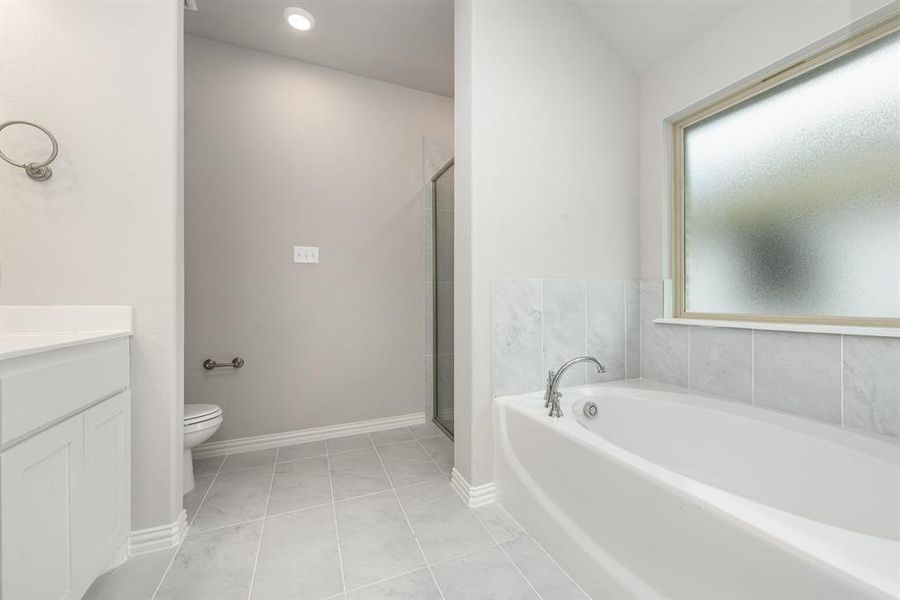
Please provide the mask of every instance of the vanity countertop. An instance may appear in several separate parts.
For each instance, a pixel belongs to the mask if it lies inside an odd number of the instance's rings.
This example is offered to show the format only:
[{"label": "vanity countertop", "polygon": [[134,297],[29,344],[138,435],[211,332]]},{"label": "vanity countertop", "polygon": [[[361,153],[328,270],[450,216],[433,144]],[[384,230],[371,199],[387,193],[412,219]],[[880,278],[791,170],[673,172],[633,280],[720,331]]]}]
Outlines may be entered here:
[{"label": "vanity countertop", "polygon": [[42,333],[22,333],[0,334],[0,360],[4,360],[54,350],[103,341],[133,335],[130,329],[114,329],[110,330]]},{"label": "vanity countertop", "polygon": [[132,308],[124,306],[0,306],[0,361],[66,348],[132,336]]}]

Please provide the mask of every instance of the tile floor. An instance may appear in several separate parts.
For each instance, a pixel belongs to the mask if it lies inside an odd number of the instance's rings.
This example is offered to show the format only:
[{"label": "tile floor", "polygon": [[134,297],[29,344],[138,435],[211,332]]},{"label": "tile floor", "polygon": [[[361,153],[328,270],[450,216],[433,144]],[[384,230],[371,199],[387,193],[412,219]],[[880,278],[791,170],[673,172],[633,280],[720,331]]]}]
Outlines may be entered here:
[{"label": "tile floor", "polygon": [[189,524],[187,537],[178,549],[137,556],[96,581],[87,594],[85,600],[420,600],[583,599],[588,597],[497,504],[469,510],[449,486],[453,444],[432,424],[416,426],[195,461],[196,488],[184,498]]}]

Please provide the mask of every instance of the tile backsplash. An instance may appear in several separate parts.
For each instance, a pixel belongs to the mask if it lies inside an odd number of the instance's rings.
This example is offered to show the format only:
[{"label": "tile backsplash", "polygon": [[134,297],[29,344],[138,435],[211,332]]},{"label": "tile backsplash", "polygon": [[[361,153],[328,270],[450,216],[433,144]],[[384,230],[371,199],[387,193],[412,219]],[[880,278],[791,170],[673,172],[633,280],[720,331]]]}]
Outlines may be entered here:
[{"label": "tile backsplash", "polygon": [[753,383],[754,387],[752,401],[756,405],[773,408],[834,423],[841,424],[841,336],[833,335],[753,330]]},{"label": "tile backsplash", "polygon": [[556,369],[568,359],[586,354],[595,356],[607,367],[607,372],[601,375],[586,365],[578,365],[569,371],[562,383],[564,387],[639,376],[640,310],[639,281],[523,279],[498,279],[493,282],[492,335],[493,390],[496,396],[543,390],[547,371]]},{"label": "tile backsplash", "polygon": [[660,280],[637,281],[500,279],[493,281],[492,310],[492,366],[494,395],[505,395],[543,390],[546,373],[572,357],[585,354],[597,356],[608,368],[602,377],[585,366],[574,367],[565,378],[563,386],[640,377],[796,415],[887,436],[900,437],[900,338],[892,338],[677,325],[652,322],[664,316],[667,286]]},{"label": "tile backsplash", "polygon": [[642,316],[642,377],[805,417],[888,436],[900,437],[900,338],[891,338],[678,325],[653,323],[653,319],[661,317],[664,309],[664,282],[656,280],[641,282]]},{"label": "tile backsplash", "polygon": [[843,371],[843,422],[844,426],[900,437],[900,338],[884,338],[843,336]]},{"label": "tile backsplash", "polygon": [[683,326],[654,324],[652,320],[664,317],[664,287],[662,281],[650,282],[642,281],[640,285],[641,317],[641,377],[682,387],[689,387],[689,329]]}]

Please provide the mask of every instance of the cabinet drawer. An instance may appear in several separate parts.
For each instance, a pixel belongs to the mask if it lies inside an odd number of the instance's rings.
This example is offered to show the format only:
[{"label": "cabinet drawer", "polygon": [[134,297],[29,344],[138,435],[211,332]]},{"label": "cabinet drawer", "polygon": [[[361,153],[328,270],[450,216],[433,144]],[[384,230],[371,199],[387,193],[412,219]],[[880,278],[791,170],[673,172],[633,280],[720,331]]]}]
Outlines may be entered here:
[{"label": "cabinet drawer", "polygon": [[92,403],[129,387],[129,348],[127,339],[118,339],[96,344],[89,353],[83,351],[68,353],[64,350],[57,351],[64,354],[53,357],[54,351],[38,357],[24,357],[0,373],[0,445],[6,446],[10,442],[75,412]]}]

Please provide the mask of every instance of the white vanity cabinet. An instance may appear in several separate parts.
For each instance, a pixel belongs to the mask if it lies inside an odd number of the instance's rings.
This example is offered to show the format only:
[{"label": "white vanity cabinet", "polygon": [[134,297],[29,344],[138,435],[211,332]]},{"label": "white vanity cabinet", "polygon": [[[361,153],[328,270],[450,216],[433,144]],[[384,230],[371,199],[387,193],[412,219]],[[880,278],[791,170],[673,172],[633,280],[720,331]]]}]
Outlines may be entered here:
[{"label": "white vanity cabinet", "polygon": [[95,576],[126,560],[126,544],[130,526],[130,393],[125,391],[87,410],[84,414],[84,501],[83,512],[85,519],[87,542],[85,546],[85,556],[90,583]]},{"label": "white vanity cabinet", "polygon": [[[98,575],[124,561],[130,522],[130,427],[129,344],[127,333],[116,337],[109,333],[96,339],[84,339],[32,353],[0,352],[0,600],[79,600]],[[6,348],[16,348],[16,340],[6,342]]]},{"label": "white vanity cabinet", "polygon": [[79,540],[81,536],[79,515],[81,511],[83,468],[83,432],[78,419],[72,419],[40,433],[12,448],[0,453],[0,521],[2,525],[2,599],[7,600],[34,598],[73,599],[84,584],[80,580],[82,567],[77,564]]}]

